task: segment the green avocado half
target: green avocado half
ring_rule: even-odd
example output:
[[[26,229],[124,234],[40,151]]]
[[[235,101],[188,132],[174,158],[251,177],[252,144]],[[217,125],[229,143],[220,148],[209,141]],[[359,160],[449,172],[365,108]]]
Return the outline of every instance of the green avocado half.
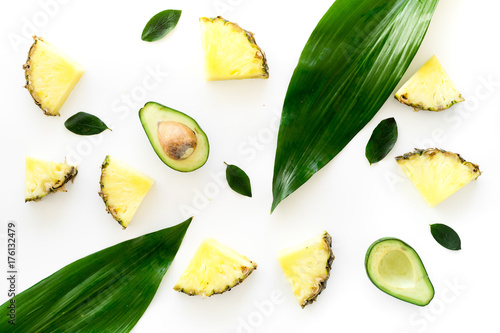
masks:
[[[369,278],[376,287],[388,294],[399,299],[416,305],[423,306],[428,305],[434,296],[434,288],[428,276],[425,268],[417,252],[409,245],[397,238],[383,238],[376,241],[368,248],[365,259],[365,267]]]
[[[155,102],[148,102],[139,112],[140,121],[154,150],[158,156],[166,165],[175,170],[183,172],[189,172],[197,169],[204,165],[208,158],[209,152],[209,144],[207,136],[194,119],[183,113]]]

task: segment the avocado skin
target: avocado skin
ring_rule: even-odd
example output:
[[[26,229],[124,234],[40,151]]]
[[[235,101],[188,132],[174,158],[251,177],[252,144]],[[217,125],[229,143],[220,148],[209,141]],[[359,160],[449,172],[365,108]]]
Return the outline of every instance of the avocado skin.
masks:
[[[419,306],[425,306],[429,304],[434,297],[435,293],[435,290],[432,283],[429,278],[427,272],[421,259],[417,252],[408,244],[400,239],[393,237],[384,237],[377,240],[370,245],[366,253],[365,258],[365,267],[367,275],[371,282],[379,289],[385,293],[400,300]],[[392,241],[399,243],[403,247],[410,251],[412,255],[412,260],[416,260],[419,265],[417,266],[423,271],[421,271],[427,287],[429,288],[431,293],[431,297],[424,301],[420,301],[412,299],[399,295],[392,291],[380,285],[379,281],[372,276],[369,266],[369,261],[372,251],[375,247],[381,243]]]

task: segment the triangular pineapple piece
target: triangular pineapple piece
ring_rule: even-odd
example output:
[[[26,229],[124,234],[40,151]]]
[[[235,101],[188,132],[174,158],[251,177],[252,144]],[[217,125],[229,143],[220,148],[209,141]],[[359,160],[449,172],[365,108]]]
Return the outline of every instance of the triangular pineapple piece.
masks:
[[[326,231],[321,234],[296,246],[285,249],[279,252],[278,256],[278,260],[285,276],[292,288],[294,294],[300,306],[303,308],[307,305],[313,303],[321,292],[326,288],[327,281],[330,276],[331,265],[335,257],[332,252],[331,246],[332,240],[330,235]]]
[[[113,217],[117,221],[122,225],[124,230],[128,226],[141,203],[155,181],[146,175],[118,160],[107,155],[101,167],[100,190],[99,195],[103,198],[107,210]]]
[[[34,42],[29,51],[27,62],[23,67],[25,69],[26,87],[36,103],[43,111],[47,116],[59,116],[59,111],[74,87],[82,75],[84,71],[83,67],[54,46],[43,39],[39,37],[34,36]]]
[[[244,256],[236,252],[212,238],[204,239],[190,262],[188,266],[174,287],[175,290],[191,295],[199,295],[204,298],[215,294],[219,294],[229,290],[240,283],[257,268],[257,265]]]
[[[402,103],[411,106],[417,111],[422,110],[437,111],[441,111],[446,109],[457,103],[464,101],[464,99],[455,86],[434,54],[399,90],[394,97]]]
[[[30,157],[25,157],[25,202],[39,200],[46,195],[52,192],[59,191],[65,191],[64,186],[68,181],[73,180],[77,173],[77,167],[70,164],[47,161]]]
[[[418,149],[405,155],[396,157],[396,161],[420,192],[430,207],[434,207],[471,181],[476,179],[481,173],[478,165],[466,161],[457,154],[434,148],[424,150]]]
[[[202,41],[202,45],[205,56],[205,72],[206,80],[222,80],[256,78],[269,78],[268,67],[264,53],[256,43],[252,33],[243,29],[236,24],[225,20],[219,16],[215,18],[208,18],[204,17],[200,18]]]

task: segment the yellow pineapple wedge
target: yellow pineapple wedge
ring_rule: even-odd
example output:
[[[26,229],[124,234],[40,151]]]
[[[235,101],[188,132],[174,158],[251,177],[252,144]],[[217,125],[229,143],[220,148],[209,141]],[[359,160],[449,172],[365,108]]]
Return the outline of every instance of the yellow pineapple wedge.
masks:
[[[294,294],[300,306],[303,308],[307,305],[313,303],[321,292],[326,288],[327,280],[329,279],[331,267],[334,257],[331,247],[332,240],[330,235],[325,230],[323,233],[298,245],[283,250],[278,253],[278,261],[287,280],[290,284]]]
[[[74,87],[84,72],[83,67],[75,61],[51,44],[46,41],[42,38],[34,36],[34,42],[30,48],[27,61],[23,68],[25,71],[26,87],[36,103],[43,111],[47,116],[60,116],[59,111]]]
[[[236,24],[228,21],[219,16],[215,18],[203,17],[199,19],[201,26],[202,42],[202,46],[205,57],[205,76],[207,81],[218,80],[242,79],[255,78],[261,78],[265,79],[269,77],[268,68],[265,55],[256,43],[252,33],[243,29]]]
[[[458,154],[435,148],[430,148],[425,150],[419,149],[401,156],[396,157],[397,162],[419,191],[431,208],[437,205],[471,181],[477,179],[481,173],[478,165],[466,161]]]
[[[61,191],[65,191],[64,186],[68,181],[73,180],[77,173],[77,166],[72,165],[43,160],[27,156],[25,159],[25,202],[32,201],[37,201],[52,192]]]
[[[173,289],[191,295],[199,295],[204,298],[216,294],[220,294],[229,290],[243,281],[257,268],[257,265],[244,256],[236,252],[212,238],[204,239],[190,262],[188,266]]]
[[[395,98],[402,103],[413,107],[417,111],[421,110],[440,111],[450,108],[454,104],[464,101],[464,99],[455,86],[435,55],[434,55],[403,85],[395,95]]]
[[[113,217],[117,221],[122,225],[123,229],[127,228],[141,203],[155,181],[146,175],[118,160],[107,155],[101,167],[100,190],[99,194],[102,198],[106,205],[106,209]]]

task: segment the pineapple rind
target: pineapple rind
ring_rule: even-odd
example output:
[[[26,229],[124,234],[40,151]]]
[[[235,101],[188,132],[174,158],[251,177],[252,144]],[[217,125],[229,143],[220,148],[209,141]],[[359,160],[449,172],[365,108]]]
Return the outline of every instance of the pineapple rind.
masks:
[[[471,181],[477,179],[481,174],[478,165],[467,161],[458,154],[436,148],[431,148],[427,149],[418,149],[395,158],[397,162],[419,191],[431,208],[440,203]],[[433,170],[433,168],[441,168],[437,170]]]
[[[40,37],[33,36],[34,42],[30,48],[27,60],[23,67],[25,74],[26,83],[25,88],[27,88],[35,103],[41,108],[45,115],[50,116],[59,116],[60,109],[83,74],[84,70],[82,66],[54,46],[50,44]],[[51,66],[44,63],[39,63],[40,59],[37,59],[37,53],[44,52],[51,55],[50,60],[55,68],[44,68],[51,70],[46,73],[42,72],[38,73],[44,66]],[[59,89],[61,90],[49,95],[50,90],[54,88],[54,83],[62,84]],[[55,78],[54,74],[60,74],[59,78]],[[54,98],[57,103],[50,103]],[[52,81],[50,86],[46,80]],[[39,83],[42,85],[48,85],[45,87],[40,87]],[[42,55],[38,55],[38,58],[43,57]],[[47,88],[49,91],[43,91]]]
[[[326,287],[330,275],[332,263],[335,258],[332,249],[332,238],[325,230],[322,234],[298,245],[280,251],[278,255],[278,259],[284,273],[292,288],[294,294],[300,306],[303,308],[307,305],[315,302],[317,298]],[[307,275],[316,274],[309,281],[303,278],[304,273]],[[313,260],[314,267],[304,267]],[[314,250],[314,257],[309,253],[310,249]],[[315,269],[320,271],[314,272]]]
[[[103,200],[106,206],[106,211],[125,229],[126,229],[149,190],[155,181],[148,176],[118,160],[112,158],[108,155],[105,159],[101,167],[100,190],[98,193]],[[118,195],[112,192],[118,191],[123,192]],[[121,184],[114,184],[115,181],[119,181]],[[118,185],[118,189],[112,186]]]
[[[213,18],[203,17],[199,19],[202,31],[202,44],[205,55],[205,76],[208,81],[238,79],[261,78],[266,80],[269,76],[269,69],[264,51],[258,46],[252,32],[242,29],[238,24],[225,20],[220,16]],[[223,54],[226,50],[224,46],[219,44],[214,46],[209,42],[214,42],[212,38],[205,36],[207,29],[215,30],[208,25],[214,25],[221,24],[224,26],[220,29],[226,29],[238,35],[245,35],[247,42],[245,45],[240,45],[241,49],[251,47],[251,51],[247,49],[246,56],[254,58],[250,61],[250,65],[246,67],[239,64],[232,64],[228,59],[234,54],[230,52]],[[220,66],[219,62],[228,62],[224,66]],[[230,34],[226,32],[223,37],[225,37]],[[233,61],[242,59],[230,59]],[[237,51],[242,51],[239,48]],[[212,59],[209,59],[209,54]]]
[[[257,264],[253,262],[246,257],[236,252],[212,238],[206,238],[200,245],[183,273],[174,287],[174,290],[187,294],[191,296],[198,295],[204,298],[217,294],[221,294],[230,290],[242,282],[257,268]]]
[[[465,100],[439,62],[435,54],[401,87],[395,95],[395,98],[402,103],[413,107],[415,111],[425,110],[438,112],[449,108],[455,104],[462,102]]]
[[[55,177],[51,179],[45,179],[38,177],[34,182],[39,186],[32,187],[36,184],[28,183],[25,184],[25,202],[32,201],[38,201],[48,194],[53,192],[62,191],[66,191],[64,185],[70,181],[73,181],[78,172],[76,166],[63,163],[51,162],[37,159],[30,157],[26,157],[26,181],[33,176],[29,171],[31,170],[33,165],[36,164],[41,167],[45,167],[47,172],[57,173],[60,175],[52,175]],[[36,188],[42,186],[45,188]],[[34,192],[38,192],[38,194],[34,194]]]

